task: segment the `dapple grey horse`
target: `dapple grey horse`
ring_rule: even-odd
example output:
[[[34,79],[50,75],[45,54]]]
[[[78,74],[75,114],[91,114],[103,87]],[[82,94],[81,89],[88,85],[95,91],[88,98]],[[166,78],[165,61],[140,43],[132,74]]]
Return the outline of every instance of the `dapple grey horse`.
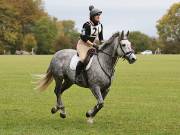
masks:
[[[96,105],[86,113],[86,117],[90,118],[89,119],[89,122],[93,123],[93,118],[97,113],[103,106],[106,95],[108,94],[114,72],[115,67],[119,57],[122,58],[126,59],[130,64],[134,63],[136,61],[136,57],[131,47],[131,42],[128,41],[129,30],[126,35],[125,33],[124,35],[124,30],[122,33],[118,32],[112,35],[112,37],[101,45],[99,47],[98,52],[97,54],[93,56],[93,59],[90,67],[86,72],[88,80],[88,83],[80,82],[82,83],[77,83],[77,85],[90,89],[97,100],[97,105]],[[55,80],[55,87],[54,91],[57,97],[57,104],[51,110],[52,113],[57,113],[55,112],[60,111],[60,116],[63,118],[67,117],[66,116],[65,107],[62,101],[61,97],[63,92],[74,84],[75,80],[75,71],[70,68],[70,62],[72,57],[77,54],[77,51],[72,49],[66,49],[58,51],[54,56],[53,56],[46,74],[45,75],[38,83],[37,89],[41,89],[42,90],[46,89],[53,79]]]

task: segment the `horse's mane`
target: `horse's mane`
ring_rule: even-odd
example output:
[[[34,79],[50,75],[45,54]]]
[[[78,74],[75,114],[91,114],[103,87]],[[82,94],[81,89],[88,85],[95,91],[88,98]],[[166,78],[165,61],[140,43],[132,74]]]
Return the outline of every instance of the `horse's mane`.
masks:
[[[119,36],[120,34],[121,33],[117,32],[115,33],[106,41],[100,46],[100,49],[104,50],[105,48],[113,42],[115,38]]]

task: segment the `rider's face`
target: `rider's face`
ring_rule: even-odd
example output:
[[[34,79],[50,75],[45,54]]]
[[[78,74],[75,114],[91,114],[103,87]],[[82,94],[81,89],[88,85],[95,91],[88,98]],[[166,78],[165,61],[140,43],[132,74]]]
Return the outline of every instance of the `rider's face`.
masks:
[[[100,20],[100,15],[96,15],[95,17],[94,15],[94,19],[99,22]]]

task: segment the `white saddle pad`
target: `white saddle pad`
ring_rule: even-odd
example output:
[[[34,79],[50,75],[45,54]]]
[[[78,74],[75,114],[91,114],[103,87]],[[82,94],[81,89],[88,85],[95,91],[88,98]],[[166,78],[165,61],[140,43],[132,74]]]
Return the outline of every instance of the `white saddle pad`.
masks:
[[[75,55],[71,58],[70,65],[70,69],[75,70],[76,70],[77,63],[80,61],[79,55],[78,57],[77,54]],[[87,71],[90,67],[94,56],[93,55],[90,59],[90,60],[86,67],[86,69]]]

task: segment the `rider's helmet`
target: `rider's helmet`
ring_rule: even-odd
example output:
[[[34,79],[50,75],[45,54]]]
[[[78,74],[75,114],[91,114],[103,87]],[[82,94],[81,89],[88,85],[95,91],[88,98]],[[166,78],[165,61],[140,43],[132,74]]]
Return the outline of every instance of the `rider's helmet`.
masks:
[[[101,15],[102,13],[102,11],[96,8],[95,9],[93,5],[91,5],[90,7],[89,5],[90,14],[90,18],[91,18],[97,15]]]

